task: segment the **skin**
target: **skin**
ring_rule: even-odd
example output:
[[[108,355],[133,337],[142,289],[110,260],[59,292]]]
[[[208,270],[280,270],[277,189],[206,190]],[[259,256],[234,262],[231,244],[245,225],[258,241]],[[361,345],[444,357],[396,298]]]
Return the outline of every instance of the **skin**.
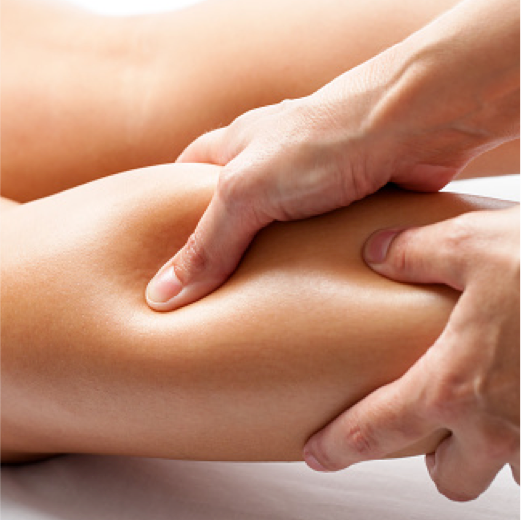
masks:
[[[337,469],[390,452],[443,425],[452,432],[426,459],[428,471],[439,491],[450,499],[464,501],[475,499],[486,490],[504,465],[509,463],[515,480],[519,485],[519,379],[520,338],[519,333],[519,208],[499,212],[478,212],[443,223],[418,229],[387,229],[378,233],[365,246],[365,260],[375,271],[395,280],[420,283],[442,283],[463,292],[443,332],[425,355],[398,381],[377,391],[340,416],[306,443],[305,454],[308,464],[316,469]],[[457,73],[454,83],[464,90],[465,81],[481,78],[473,92],[482,105],[476,112],[471,109],[473,101],[465,105],[470,109],[456,129],[470,131],[471,137],[466,147],[471,152],[473,139],[484,142],[519,134],[519,3],[504,2],[505,13],[496,14],[497,5],[476,1],[461,4],[466,8],[456,19],[464,55],[474,67],[464,78]],[[457,95],[450,97],[444,109],[449,113],[462,104]],[[513,54],[501,55],[509,46],[509,41],[514,42]],[[465,30],[461,14],[469,15],[470,21]],[[484,22],[489,28],[489,37],[483,39]],[[491,67],[485,60],[497,59]],[[468,35],[468,28],[476,28],[475,33]],[[464,42],[467,37],[472,45],[467,48]],[[432,85],[419,89],[429,92]],[[511,104],[508,92],[515,94]],[[509,71],[517,71],[509,80]]]
[[[227,283],[210,296],[173,314],[159,314],[149,309],[141,294],[156,266],[184,243],[211,199],[219,171],[217,167],[171,165],[116,175],[23,205],[2,208],[2,460],[15,461],[57,453],[101,453],[174,458],[238,460],[301,460],[305,440],[342,410],[381,385],[396,379],[422,354],[440,333],[458,297],[456,292],[431,286],[417,287],[392,282],[373,273],[363,262],[359,252],[365,239],[382,224],[420,225],[479,208],[501,208],[505,203],[450,194],[416,195],[390,190],[345,209],[313,219],[270,226],[254,242],[239,269]],[[397,455],[430,452],[447,432],[442,428]]]
[[[485,151],[519,137],[519,3],[515,0],[465,0],[403,40],[341,75],[311,95],[254,110],[240,116],[230,125],[198,137],[180,156],[179,161],[209,163],[223,166],[223,172],[211,203],[185,247],[160,270],[147,289],[148,304],[157,311],[170,311],[197,300],[218,287],[235,268],[255,233],[271,222],[304,218],[345,206],[374,192],[390,181],[416,191],[437,191],[457,175],[467,163]]]
[[[98,17],[56,2],[2,1],[2,195],[26,202],[124,169],[173,160],[196,135],[229,122],[246,109],[310,94],[320,86],[399,41],[454,4],[450,2],[403,2],[379,1],[367,9],[357,2],[322,2],[317,12],[316,2],[300,2],[297,11],[292,0],[254,4],[235,1],[212,2],[177,14],[118,19]],[[141,370],[144,358],[132,357],[140,330],[138,320],[131,340],[124,330],[129,318],[112,313],[122,302],[113,295],[85,290],[85,297],[73,292],[86,281],[70,275],[65,278],[58,266],[84,265],[83,272],[91,273],[92,264],[85,265],[85,243],[72,232],[59,231],[51,241],[51,232],[34,236],[34,221],[56,234],[56,219],[50,224],[46,212],[63,222],[77,223],[94,244],[97,235],[105,245],[110,231],[120,238],[113,248],[115,252],[122,244],[137,257],[146,257],[148,235],[141,234],[131,246],[121,234],[121,222],[132,221],[136,210],[118,213],[105,199],[99,218],[94,211],[106,190],[116,200],[127,187],[122,182],[91,197],[86,187],[81,196],[61,196],[37,203],[38,210],[17,208],[18,227],[5,227],[13,248],[3,255],[10,259],[2,280],[10,280],[10,300],[2,300],[14,329],[2,329],[2,335],[28,348],[4,350],[25,379],[18,381],[4,375],[4,395],[17,397],[7,401],[4,425],[5,455],[11,461],[40,452],[78,451],[148,453],[181,454],[194,439],[182,428],[175,448],[160,444],[168,434],[149,432],[132,422],[149,421],[169,426],[168,435],[178,427],[163,409],[154,408],[159,393],[146,392],[145,411],[134,401],[136,381],[128,376]],[[491,152],[465,170],[470,174],[518,171],[517,144]],[[259,457],[295,457],[303,438],[341,410],[333,398],[313,424],[296,419],[295,431],[302,436],[287,442],[285,454],[276,455],[262,444]],[[128,288],[113,281],[128,278],[139,287],[141,281],[111,268],[113,261],[97,244],[96,258],[109,264],[89,277],[97,285],[127,292]],[[137,404],[136,417],[116,416],[132,432],[145,432],[140,444],[116,431],[113,410],[98,421],[96,407],[106,411],[116,391],[121,397],[114,409],[128,411],[128,403]],[[70,359],[71,376],[98,378],[103,402],[73,384],[56,360]],[[88,350],[107,352],[107,337],[99,331],[108,316],[118,318],[109,322],[111,345],[124,351],[123,360],[108,348],[111,370],[100,369]],[[209,443],[215,456],[253,457],[252,452]],[[175,253],[177,239],[166,234],[173,242],[155,241],[158,265],[169,257],[161,248]],[[163,374],[164,388],[172,383],[152,362],[143,386]],[[20,321],[25,311],[37,325],[27,345],[28,330]],[[142,220],[157,226],[147,201],[139,199],[140,208],[146,208]],[[71,418],[71,407],[84,417],[85,437],[78,437],[78,417]],[[414,211],[427,219],[447,216],[423,207]],[[76,303],[70,311],[60,296],[69,292]],[[172,338],[166,334],[152,346],[162,349]],[[79,213],[89,216],[91,227],[70,216]],[[113,377],[113,366],[121,367],[113,388],[106,383]],[[35,387],[22,389],[15,384],[35,380]],[[28,281],[27,272],[46,278],[34,278],[37,291]],[[375,210],[386,216],[387,201]],[[74,337],[79,349],[70,351],[70,338]],[[186,327],[185,338],[201,331]],[[417,448],[418,452],[433,450],[427,443]],[[275,434],[267,429],[261,433],[271,440]],[[270,23],[270,41],[266,41],[265,28]],[[93,213],[80,209],[83,199]],[[342,406],[350,404],[352,386]],[[23,373],[23,354],[30,374]],[[367,392],[374,373],[367,373]],[[293,362],[299,345],[287,357]],[[188,374],[183,388],[189,396]],[[22,248],[20,236],[30,237]],[[87,317],[79,329],[78,316]],[[144,179],[138,189],[147,193]],[[94,303],[106,312],[96,314]],[[277,432],[279,424],[266,423]],[[14,204],[2,200],[2,208]],[[56,392],[48,390],[52,379]],[[374,325],[361,319],[366,328]],[[190,188],[188,199],[196,198]],[[498,65],[502,60],[486,59]],[[400,315],[393,326],[405,319]]]
[[[442,493],[455,500],[463,501],[473,499],[486,489],[503,466],[509,463],[515,479],[519,484],[519,312],[519,205],[505,210],[491,212],[479,211],[429,226],[404,230],[383,230],[373,235],[365,246],[365,261],[377,272],[392,279],[413,283],[442,283],[462,292],[448,323],[429,351],[401,378],[385,388],[379,389],[347,411],[307,443],[305,454],[316,469],[338,469],[359,462],[379,457],[445,426],[452,432],[426,460],[429,473]]]
[[[345,73],[311,95],[250,111],[227,126],[198,137],[181,155],[177,161],[209,163],[224,166],[213,199],[184,247],[163,265],[146,289],[147,304],[157,311],[174,311],[216,290],[234,270],[255,234],[269,223],[304,218],[346,206],[376,191],[390,181],[410,190],[438,191],[479,154],[519,137],[519,3],[514,0],[465,0],[400,42]],[[488,212],[439,227],[427,228],[426,248],[410,246],[408,239],[399,239],[398,265],[374,269],[399,280],[442,283],[465,291],[445,330],[430,352],[399,382],[384,389],[338,419],[306,444],[305,457],[312,469],[340,469],[352,463],[378,457],[442,424],[453,432],[427,461],[429,471],[440,492],[455,500],[472,500],[486,489],[502,466],[509,462],[519,483],[519,369],[519,335],[519,216],[509,211],[504,219]],[[499,235],[511,245],[498,254],[489,254]],[[495,306],[489,305],[490,294],[498,295],[498,278],[502,291]],[[422,236],[423,231],[409,231],[401,236]],[[439,251],[452,247],[453,254],[440,256]],[[442,378],[428,377],[442,370]]]
[[[2,79],[1,83],[2,195],[22,203],[111,174],[139,167],[175,161],[184,148],[200,134],[232,122],[237,116],[252,108],[309,95],[339,75],[398,42],[454,4],[456,0],[401,0],[399,10],[394,0],[372,0],[370,9],[357,1],[273,0],[213,0],[179,12],[124,18],[99,16],[58,1],[2,0]],[[467,175],[488,174],[491,163],[505,173],[516,173],[519,152],[518,146],[509,146],[495,152],[483,163],[468,168]],[[270,38],[266,40],[266,27],[270,27]]]

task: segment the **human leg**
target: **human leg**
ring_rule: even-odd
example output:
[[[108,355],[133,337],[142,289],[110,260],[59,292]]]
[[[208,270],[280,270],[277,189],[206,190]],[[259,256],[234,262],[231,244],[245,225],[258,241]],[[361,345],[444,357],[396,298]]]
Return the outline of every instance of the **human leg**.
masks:
[[[208,166],[171,165],[113,176],[5,212],[2,233],[2,390],[3,448],[5,461],[41,453],[77,452],[202,459],[247,460],[300,460],[302,447],[308,436],[370,391],[399,377],[431,345],[444,327],[458,294],[437,287],[401,285],[378,276],[366,267],[359,254],[364,240],[379,227],[421,225],[472,210],[505,206],[497,201],[446,194],[411,194],[395,191],[382,192],[342,210],[308,220],[272,225],[257,237],[238,270],[227,283],[209,297],[174,313],[162,314],[151,311],[143,300],[144,289],[154,271],[186,241],[210,198],[220,170]],[[445,432],[441,432],[406,453],[429,452]]]
[[[174,161],[183,148],[203,132],[227,124],[244,111],[290,98],[306,96],[338,75],[399,41],[454,4],[456,0],[414,2],[410,0],[375,0],[371,2],[298,0],[232,0],[208,1],[184,11],[126,18],[102,17],[53,1],[7,0],[2,5],[2,195],[24,202],[116,172],[149,165]],[[516,168],[516,149],[508,153],[496,152],[495,167]],[[473,170],[481,171],[478,163]]]

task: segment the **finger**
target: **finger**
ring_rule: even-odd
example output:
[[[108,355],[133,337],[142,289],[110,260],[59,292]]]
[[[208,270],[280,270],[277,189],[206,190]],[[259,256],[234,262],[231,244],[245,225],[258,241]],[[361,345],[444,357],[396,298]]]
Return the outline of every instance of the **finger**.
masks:
[[[236,206],[225,203],[217,190],[214,197],[187,243],[171,260],[164,265],[148,285],[146,292],[146,300],[151,308],[158,311],[169,311],[191,303],[205,296],[221,285],[235,269],[256,232],[268,222],[258,222],[254,213],[245,206]]]
[[[497,460],[485,458],[478,448],[467,440],[462,440],[453,434],[438,445],[435,453],[426,456],[426,462],[429,473],[439,492],[451,500],[464,502],[475,499],[488,488],[504,464]]]
[[[372,269],[385,276],[392,279],[405,282],[428,283],[443,283],[461,291],[464,287],[468,275],[470,243],[472,239],[471,229],[462,217],[452,219],[423,227],[406,229],[388,229],[378,231],[369,237],[364,247],[363,255],[366,262]]]
[[[428,422],[419,412],[422,408],[420,400],[421,390],[421,382],[426,379],[422,375],[421,360],[400,379],[377,390],[345,412],[322,430],[311,437],[304,448],[304,459],[311,468],[320,471],[336,471],[362,461],[378,459],[399,451],[421,440],[437,429],[437,425]]]
[[[206,163],[224,166],[240,154],[252,142],[252,136],[256,133],[262,134],[265,118],[278,113],[282,105],[287,104],[291,101],[287,100],[279,104],[264,106],[246,112],[238,117],[228,126],[211,131],[194,140],[181,154],[175,162],[182,163]],[[274,122],[270,120],[269,128],[273,126]]]
[[[220,128],[202,135],[193,141],[181,154],[176,161],[178,163],[205,163],[219,165],[224,165],[228,162],[224,156],[223,150],[224,146],[224,140],[226,128]]]

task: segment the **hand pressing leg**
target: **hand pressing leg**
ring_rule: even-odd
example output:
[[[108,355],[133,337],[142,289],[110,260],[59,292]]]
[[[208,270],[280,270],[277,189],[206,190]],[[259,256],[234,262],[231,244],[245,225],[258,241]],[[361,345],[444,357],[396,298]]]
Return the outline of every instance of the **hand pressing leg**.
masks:
[[[310,435],[369,392],[401,376],[440,334],[456,300],[455,292],[428,286],[417,287],[389,281],[367,269],[360,256],[362,245],[371,232],[384,226],[422,225],[477,208],[504,206],[498,202],[446,194],[417,195],[394,191],[383,192],[343,210],[305,221],[272,225],[258,236],[237,272],[216,293],[171,315],[151,312],[143,298],[145,285],[159,266],[180,247],[193,230],[213,192],[219,169],[207,166],[172,165],[117,175],[2,212],[2,450],[4,462],[66,452],[119,454],[176,458],[237,460],[301,460],[304,443]],[[401,454],[430,452],[446,432],[442,430]]]

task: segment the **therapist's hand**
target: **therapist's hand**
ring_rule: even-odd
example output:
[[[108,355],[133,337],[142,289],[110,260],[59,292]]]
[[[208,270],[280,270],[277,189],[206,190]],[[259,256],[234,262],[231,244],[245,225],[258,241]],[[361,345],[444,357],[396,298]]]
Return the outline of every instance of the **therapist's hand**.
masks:
[[[505,210],[476,212],[426,227],[399,231],[385,230],[375,233],[366,243],[364,257],[369,266],[382,275],[404,282],[443,283],[463,292],[441,336],[420,360],[400,379],[375,391],[343,414],[308,441],[304,453],[308,465],[317,470],[338,470],[358,462],[384,457],[414,443],[439,428],[446,428],[452,432],[426,460],[428,470],[439,491],[449,498],[462,501],[473,499],[486,490],[500,469],[510,463],[515,479],[519,484],[519,407],[520,293],[519,206]]]
[[[337,78],[311,96],[248,112],[227,127],[204,135],[187,148],[178,160],[182,162],[207,162],[224,166],[214,197],[187,244],[161,268],[147,288],[146,297],[151,309],[169,311],[197,300],[221,285],[236,267],[254,235],[270,222],[304,218],[345,206],[372,193],[390,181],[411,189],[434,191],[442,187],[472,158],[491,147],[519,135],[519,8],[517,0],[472,0],[462,2],[446,14],[399,44]]]
[[[147,289],[147,301],[154,310],[169,311],[201,298],[223,283],[236,267],[254,235],[270,222],[304,218],[345,206],[374,192],[390,181],[418,190],[434,191],[444,186],[475,153],[474,148],[482,144],[482,137],[467,124],[456,130],[453,119],[460,113],[467,118],[469,108],[464,106],[441,110],[444,99],[432,98],[431,86],[424,92],[419,86],[413,95],[407,77],[400,81],[393,72],[402,59],[394,48],[345,74],[311,96],[250,111],[225,128],[204,135],[187,148],[177,161],[218,164],[224,167],[213,199],[187,244],[159,272]],[[453,84],[441,79],[445,87]],[[419,74],[410,81],[417,82]]]

